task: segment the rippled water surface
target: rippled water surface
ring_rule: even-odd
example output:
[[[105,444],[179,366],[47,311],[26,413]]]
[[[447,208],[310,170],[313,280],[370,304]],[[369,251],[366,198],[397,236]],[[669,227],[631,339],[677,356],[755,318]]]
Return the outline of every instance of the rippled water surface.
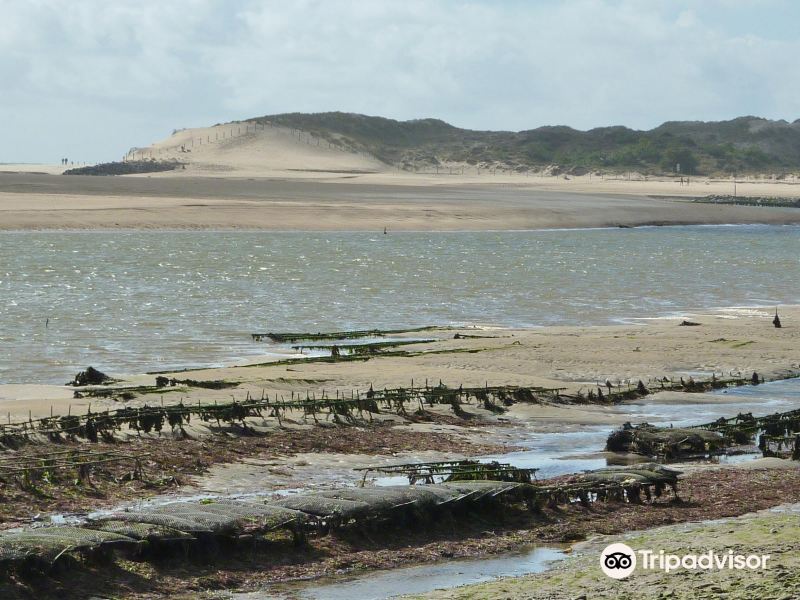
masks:
[[[250,342],[250,331],[318,330],[476,323],[521,326],[556,324],[601,324],[632,317],[650,317],[710,307],[797,303],[800,286],[800,227],[740,226],[510,232],[394,233],[385,236],[366,233],[233,232],[0,232],[0,382],[61,382],[88,364],[119,373],[218,363],[263,352],[264,345]]]

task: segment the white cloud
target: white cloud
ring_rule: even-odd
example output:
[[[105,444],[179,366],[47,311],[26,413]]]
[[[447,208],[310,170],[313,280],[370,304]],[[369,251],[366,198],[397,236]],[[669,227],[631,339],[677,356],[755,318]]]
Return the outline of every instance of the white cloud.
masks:
[[[783,31],[780,24],[800,14],[791,2],[769,2],[590,0],[526,2],[456,1],[330,1],[118,0],[112,3],[96,0],[0,0],[0,126],[4,134],[0,147],[0,160],[53,160],[65,153],[90,160],[114,158],[132,145],[149,143],[175,128],[285,111],[347,110],[400,118],[439,117],[468,128],[523,129],[546,124],[567,124],[583,128],[611,124],[650,127],[668,119],[722,119],[745,114],[790,118],[800,117],[800,84],[794,57],[800,55],[800,41]],[[774,32],[754,17],[766,12],[793,11],[774,21]]]
[[[679,27],[684,27],[688,28],[692,27],[697,24],[697,17],[695,11],[691,9],[688,9],[681,12],[678,16],[676,23]]]

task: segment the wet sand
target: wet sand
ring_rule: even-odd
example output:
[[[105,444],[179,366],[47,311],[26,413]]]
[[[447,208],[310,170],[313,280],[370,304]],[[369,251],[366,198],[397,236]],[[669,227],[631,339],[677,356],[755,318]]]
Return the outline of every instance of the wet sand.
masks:
[[[678,484],[687,503],[676,504],[663,497],[652,504],[599,503],[587,508],[576,504],[536,515],[526,510],[511,511],[502,519],[483,518],[463,521],[457,529],[452,522],[431,522],[424,529],[405,526],[382,530],[390,535],[378,535],[378,531],[337,533],[313,539],[305,548],[277,542],[272,550],[248,553],[229,552],[212,562],[165,558],[162,562],[120,561],[76,568],[55,580],[44,575],[26,584],[14,581],[0,586],[2,597],[55,598],[83,594],[89,586],[95,595],[134,598],[218,598],[235,590],[255,593],[255,597],[295,598],[296,586],[273,589],[271,584],[293,582],[301,585],[319,577],[345,576],[373,569],[387,569],[416,564],[430,564],[455,558],[486,557],[536,545],[550,546],[568,544],[599,534],[612,535],[615,540],[625,535],[634,545],[664,544],[665,549],[713,548],[725,551],[729,547],[759,548],[763,540],[770,540],[768,552],[780,555],[775,564],[784,566],[746,584],[729,577],[722,581],[680,575],[664,579],[634,577],[620,587],[598,573],[597,552],[592,546],[575,546],[576,559],[567,559],[545,574],[434,593],[433,598],[553,598],[574,600],[584,594],[588,597],[642,598],[642,589],[675,590],[678,598],[714,598],[712,585],[735,591],[765,591],[760,595],[731,595],[735,598],[774,597],[777,590],[794,590],[798,578],[783,579],[797,570],[797,516],[751,523],[745,518],[717,525],[696,523],[707,519],[730,518],[783,503],[800,501],[800,470],[795,462],[753,469],[723,468],[703,476],[691,475]],[[681,523],[666,529],[647,530],[667,523]],[[596,542],[603,548],[607,542],[602,538]]]
[[[731,309],[700,315],[649,320],[618,326],[576,327],[549,327],[521,330],[437,330],[429,332],[435,342],[402,346],[410,354],[402,356],[376,356],[364,361],[328,362],[260,363],[231,367],[193,370],[174,374],[179,379],[236,381],[238,387],[222,391],[194,387],[161,395],[164,402],[211,402],[223,398],[260,397],[264,394],[286,398],[311,392],[335,394],[336,389],[349,395],[351,390],[403,386],[444,383],[449,386],[515,385],[566,389],[568,393],[585,392],[608,379],[615,385],[636,385],[639,379],[652,387],[651,378],[710,378],[713,372],[720,378],[737,372],[748,378],[754,371],[767,378],[782,376],[800,369],[797,347],[800,340],[800,306],[780,307],[784,327],[776,330],[771,323],[774,309]],[[121,403],[100,398],[71,399],[71,388],[42,385],[0,385],[0,414],[11,413],[13,419],[49,415],[52,406],[55,414],[85,412],[90,403],[95,408],[119,408]],[[545,429],[570,424],[615,423],[618,417],[609,406],[517,405],[505,417]],[[156,376],[112,373],[124,385],[153,385]],[[130,401],[130,405],[158,402],[159,395],[147,394]],[[688,327],[678,325],[686,317],[701,325]],[[453,339],[456,332],[480,337]],[[701,396],[693,395],[693,400],[704,401]],[[708,401],[720,402],[718,395]]]
[[[430,332],[438,341],[402,348],[417,351],[405,356],[374,357],[364,361],[265,364],[181,372],[180,378],[235,381],[239,386],[221,391],[191,387],[173,393],[141,395],[125,403],[99,398],[68,398],[71,389],[58,386],[0,386],[0,409],[20,416],[62,414],[133,405],[198,401],[296,393],[360,389],[428,382],[470,386],[511,384],[566,388],[574,392],[611,379],[614,383],[680,376],[758,372],[769,379],[799,368],[796,350],[800,327],[800,307],[781,307],[784,329],[773,329],[771,311],[760,309],[730,310],[689,317],[700,326],[680,327],[681,317],[608,327],[557,327],[528,330],[471,329],[458,332],[486,337],[453,339],[457,329]],[[149,496],[227,493],[340,484],[354,468],[368,463],[457,457],[510,451],[519,429],[562,432],[581,425],[618,424],[629,417],[606,405],[517,404],[500,416],[470,405],[464,407],[479,418],[456,425],[446,406],[431,408],[430,421],[416,422],[387,413],[372,426],[313,425],[295,414],[284,418],[283,426],[266,414],[255,432],[263,435],[238,436],[193,418],[187,440],[172,440],[168,433],[129,435],[127,449],[149,451],[146,470],[157,483],[116,485],[121,470],[83,495],[57,492],[34,501],[19,490],[6,501],[6,525],[29,520],[28,511],[84,510]],[[575,506],[540,517],[488,527],[480,522],[477,530],[406,532],[387,542],[358,538],[325,537],[311,550],[300,550],[293,565],[286,565],[286,555],[249,557],[245,565],[236,556],[208,568],[197,566],[155,570],[136,564],[135,578],[125,565],[112,576],[101,574],[102,584],[124,590],[126,597],[160,597],[176,587],[178,580],[196,593],[211,589],[259,589],[268,583],[367,568],[386,568],[459,556],[480,556],[511,550],[523,544],[569,542],[599,533],[619,533],[663,524],[738,515],[788,501],[800,501],[797,462],[759,461],[746,467],[730,466],[715,470],[691,469],[680,490],[689,504],[677,505],[661,500],[659,506],[602,503],[586,509]],[[725,399],[699,394],[681,395],[672,392],[645,397],[641,402],[717,404]],[[531,584],[510,582],[509,598],[525,598]],[[155,375],[123,376],[121,384],[153,384]],[[578,574],[575,585],[601,589],[605,582]],[[500,588],[479,588],[475,597],[495,598]],[[546,580],[541,589],[561,594],[558,579]],[[69,585],[82,586],[91,571],[71,578]]]
[[[426,176],[379,174],[330,177],[326,179],[177,176],[142,176],[106,177],[43,175],[24,173],[0,173],[0,230],[49,229],[221,229],[347,231],[410,231],[465,231],[701,224],[800,224],[800,209],[695,204],[680,196],[705,195],[726,189],[727,181],[693,188],[669,182],[573,182],[553,177],[544,179],[518,177],[503,181],[487,178],[437,179]],[[800,195],[800,186],[777,183],[750,184],[758,195]]]

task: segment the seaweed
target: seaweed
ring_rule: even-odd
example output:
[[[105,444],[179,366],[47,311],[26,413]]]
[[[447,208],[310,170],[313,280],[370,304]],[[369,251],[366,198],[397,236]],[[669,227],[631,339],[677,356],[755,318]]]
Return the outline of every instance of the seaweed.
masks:
[[[255,341],[260,341],[265,338],[281,343],[301,341],[354,339],[368,337],[382,337],[388,335],[395,335],[399,334],[448,329],[447,327],[435,326],[422,326],[422,327],[402,329],[391,329],[383,330],[379,329],[308,333],[275,333],[271,332],[263,333],[252,333],[251,336]]]

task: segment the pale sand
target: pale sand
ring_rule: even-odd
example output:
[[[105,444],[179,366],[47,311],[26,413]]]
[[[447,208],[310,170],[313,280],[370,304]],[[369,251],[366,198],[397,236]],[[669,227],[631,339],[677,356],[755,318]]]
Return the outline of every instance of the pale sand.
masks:
[[[0,174],[36,174],[59,175],[71,167],[62,165],[25,163],[0,163]]]
[[[189,176],[238,177],[291,177],[312,178],[374,173],[380,173],[391,170],[388,166],[373,157],[356,153],[333,146],[306,133],[279,127],[257,128],[253,123],[234,123],[210,127],[180,130],[168,138],[145,148],[133,150],[129,157],[136,159],[176,160],[186,164],[186,168],[179,171],[160,173],[159,177]]]
[[[239,388],[218,391],[193,388],[185,392],[164,394],[164,402],[244,399],[247,393],[258,398],[264,393],[288,397],[309,392],[367,390],[371,384],[376,388],[404,386],[443,382],[449,386],[516,385],[566,388],[570,391],[586,390],[606,380],[635,382],[658,377],[707,377],[738,372],[747,377],[755,371],[769,378],[800,369],[800,355],[796,352],[800,341],[800,307],[780,307],[784,328],[774,329],[770,310],[721,311],[714,314],[690,316],[700,327],[679,327],[680,319],[655,319],[638,324],[597,327],[551,327],[527,330],[488,330],[481,333],[498,337],[479,339],[453,339],[453,330],[432,331],[429,336],[440,341],[403,347],[407,350],[439,351],[404,357],[379,357],[366,361],[230,367],[178,373],[177,378],[224,380],[240,382]],[[56,414],[85,411],[91,401],[94,408],[117,407],[121,404],[98,399],[73,400],[59,386],[0,386],[0,414],[8,411],[25,418],[28,410],[45,417],[53,404]],[[503,417],[513,421],[530,423],[544,430],[565,424],[618,423],[622,417],[609,406],[585,406],[517,405]],[[155,376],[145,375],[127,378],[133,384],[153,384]],[[159,402],[159,396],[146,395],[131,401],[135,404]],[[681,397],[667,393],[663,401],[679,402]],[[692,395],[691,402],[702,401],[701,395]],[[656,395],[642,402],[659,401]]]
[[[703,224],[800,224],[799,209],[700,204],[678,199],[661,199],[596,190],[481,184],[437,185],[415,183],[410,185],[268,179],[215,179],[194,177],[174,178],[9,175],[0,174],[0,229],[225,229],[346,231],[432,231],[527,230],[531,229]]]
[[[645,195],[703,196],[710,194],[734,194],[733,179],[713,180],[702,177],[649,177],[637,173],[570,175],[550,176],[542,173],[495,170],[491,171],[463,163],[444,164],[436,170],[431,167],[419,172],[408,172],[384,163],[372,156],[331,145],[309,133],[280,127],[255,128],[254,123],[230,123],[211,127],[182,130],[163,140],[145,148],[134,149],[129,156],[136,159],[177,160],[186,164],[185,169],[158,173],[146,176],[164,178],[204,176],[218,178],[271,178],[358,182],[379,185],[470,185],[481,184],[515,186],[551,191]],[[762,195],[800,197],[800,177],[796,174],[790,174],[779,180],[773,176],[736,178],[736,193],[741,196],[757,196]]]
[[[688,186],[668,178],[659,180],[613,176],[554,177],[520,173],[491,173],[468,167],[461,175],[461,165],[441,168],[441,174],[401,172],[368,156],[327,147],[327,142],[279,128],[262,130],[230,139],[230,134],[247,125],[233,124],[184,131],[135,154],[162,160],[177,159],[187,163],[185,170],[121,177],[59,176],[35,175],[24,171],[59,172],[56,168],[9,166],[10,174],[0,167],[0,229],[67,229],[160,228],[295,230],[467,230],[488,230],[690,224],[800,223],[800,209],[791,209],[692,204],[685,197],[733,193],[734,183],[729,180],[692,179]],[[749,179],[735,184],[739,195],[800,197],[800,185],[794,180]],[[226,134],[226,138],[212,144],[198,142]]]

